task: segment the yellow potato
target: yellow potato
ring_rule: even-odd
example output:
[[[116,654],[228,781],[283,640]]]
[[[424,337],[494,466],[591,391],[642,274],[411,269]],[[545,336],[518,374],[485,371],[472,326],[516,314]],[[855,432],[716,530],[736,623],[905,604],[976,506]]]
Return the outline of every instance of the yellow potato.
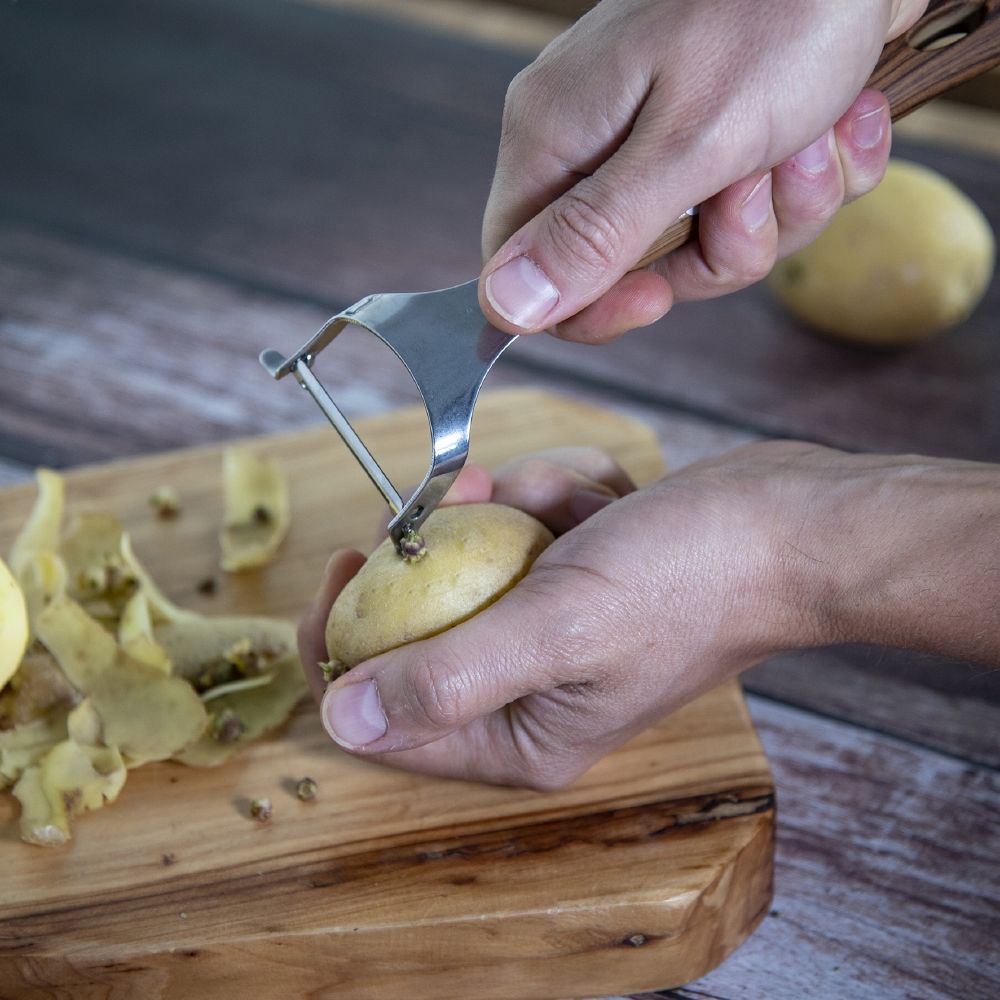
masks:
[[[3,561],[0,559],[0,690],[4,687],[17,670],[28,643],[29,625],[26,605],[24,596],[16,580]]]
[[[967,318],[985,293],[993,271],[996,244],[988,222],[975,203],[942,176],[925,167],[893,159],[879,188],[842,209],[814,243],[778,264],[769,279],[769,287],[794,314],[817,329],[838,338],[878,347],[897,347],[923,341]]]
[[[409,563],[398,555],[390,539],[381,544],[336,599],[326,625],[326,645],[334,670],[347,669],[366,659],[409,642],[433,636],[475,615],[500,597],[525,575],[533,562],[554,538],[547,528],[525,512],[497,504],[464,504],[437,509],[421,528],[427,555]]]

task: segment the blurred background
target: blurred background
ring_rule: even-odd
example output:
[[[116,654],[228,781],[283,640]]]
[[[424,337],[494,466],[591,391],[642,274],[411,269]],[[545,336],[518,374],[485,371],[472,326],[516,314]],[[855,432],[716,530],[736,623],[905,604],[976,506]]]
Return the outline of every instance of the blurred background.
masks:
[[[559,0],[22,0],[0,7],[0,485],[27,481],[38,464],[64,467],[320,423],[320,414],[304,395],[270,381],[255,360],[264,346],[292,351],[335,312],[373,291],[422,291],[472,279],[480,270],[479,227],[492,175],[505,90],[511,78],[589,3]],[[760,285],[716,302],[679,306],[657,325],[606,347],[586,348],[540,336],[519,341],[504,357],[486,387],[535,386],[636,416],[657,429],[670,468],[750,441],[787,436],[844,448],[1000,461],[1000,283],[994,277],[976,311],[957,327],[905,351],[875,351],[817,336]],[[861,767],[910,775],[933,814],[936,766],[947,760],[986,783],[1000,766],[1000,674],[889,650],[840,648],[782,657],[749,672],[745,685],[754,697],[871,736]],[[994,71],[908,117],[895,131],[894,155],[929,166],[960,187],[1000,230],[1000,79]],[[335,399],[356,418],[417,400],[407,374],[365,335],[348,333],[324,356],[322,376]],[[892,920],[919,932],[930,920],[916,888],[895,898]],[[790,924],[770,934],[782,961],[816,947]],[[828,734],[823,745],[842,778],[860,760]],[[847,823],[825,845],[833,860],[801,878],[838,878],[835,841],[853,836]],[[761,723],[769,751],[779,762],[791,737],[773,720]],[[786,816],[785,879],[798,872],[793,807]],[[815,788],[787,761],[778,765],[779,786]],[[834,778],[827,789],[849,817],[860,804]],[[856,982],[896,973],[858,966]],[[831,970],[854,945],[826,952]],[[931,755],[917,767],[906,747]]]
[[[427,290],[466,280],[478,273],[480,217],[491,181],[505,87],[582,4],[383,0],[207,0],[39,0],[0,7],[0,127],[0,257],[3,304],[0,451],[9,478],[41,461],[63,466],[317,420],[299,396],[269,383],[254,359],[261,345],[292,349],[335,310],[375,290]],[[759,286],[721,301],[680,307],[660,324],[598,351],[533,337],[510,351],[490,384],[545,383],[641,412],[660,426],[670,465],[759,435],[809,438],[842,447],[996,458],[1000,436],[996,283],[972,320],[912,353],[881,356],[810,337]],[[895,151],[944,172],[996,220],[998,135],[991,105],[997,80],[989,78],[966,90],[973,103],[939,102],[899,125]],[[373,412],[411,397],[408,380],[376,354],[370,366],[346,344],[347,360],[328,376],[352,413]]]

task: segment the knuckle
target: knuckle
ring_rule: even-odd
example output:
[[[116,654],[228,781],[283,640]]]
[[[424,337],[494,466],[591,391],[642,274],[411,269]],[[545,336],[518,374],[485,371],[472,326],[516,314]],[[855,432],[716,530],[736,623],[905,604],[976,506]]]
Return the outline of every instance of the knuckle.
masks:
[[[533,74],[531,64],[520,70],[511,80],[506,91],[504,113],[513,112],[525,102],[526,96],[532,89],[531,81]]]
[[[876,170],[866,172],[860,171],[851,171],[847,174],[844,197],[842,204],[846,205],[871,192],[880,184],[884,176],[886,164],[881,162]]]
[[[540,480],[544,480],[552,474],[554,468],[558,468],[558,463],[542,455],[536,455],[524,459],[514,470],[513,475],[519,482],[532,484]]]
[[[423,658],[413,668],[410,679],[411,710],[417,717],[418,721],[424,722],[434,729],[451,729],[457,727],[463,720],[468,697],[468,689],[462,675],[437,658]]]
[[[596,206],[587,198],[576,192],[570,191],[555,203],[547,217],[548,236],[555,247],[566,258],[575,263],[586,272],[602,271],[614,265],[619,255],[623,242],[622,226],[605,210]]]
[[[529,137],[535,116],[532,110],[534,103],[533,95],[536,89],[530,65],[519,72],[509,84],[505,97],[501,121],[500,147],[501,153],[508,152]]]
[[[772,251],[743,254],[740,259],[721,262],[709,262],[708,282],[716,292],[724,292],[735,291],[750,286],[765,278],[773,268],[776,258],[776,251]]]
[[[741,274],[741,279],[744,286],[756,283],[764,279],[772,270],[776,261],[776,255],[773,249],[765,254],[754,255],[745,261]]]
[[[617,477],[624,472],[618,462],[606,451],[600,447],[589,445],[567,447],[551,452],[551,461],[569,468],[596,481],[602,481]]]
[[[589,676],[595,663],[603,657],[608,645],[608,608],[615,608],[620,600],[617,582],[600,572],[577,564],[574,555],[566,561],[547,560],[537,564],[518,586],[526,597],[552,609],[548,615],[535,620],[531,636],[532,660],[545,665],[546,680],[553,686],[577,682]]]
[[[550,495],[554,486],[562,482],[567,474],[566,469],[553,461],[540,456],[525,459],[510,471],[505,487],[507,493],[525,502],[538,502]]]
[[[822,228],[832,219],[843,203],[844,193],[843,188],[838,188],[831,190],[826,190],[817,194],[795,210],[795,222],[800,225],[805,225],[815,228]]]

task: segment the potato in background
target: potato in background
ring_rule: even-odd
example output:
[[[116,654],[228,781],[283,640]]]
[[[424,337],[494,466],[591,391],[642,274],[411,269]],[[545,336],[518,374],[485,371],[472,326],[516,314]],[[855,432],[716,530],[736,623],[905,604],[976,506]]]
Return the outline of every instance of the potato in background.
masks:
[[[976,204],[944,177],[928,168],[905,161],[891,159],[883,182],[873,191],[840,210],[825,231],[810,246],[778,263],[768,280],[769,287],[792,313],[822,333],[851,342],[878,347],[900,347],[924,341],[966,319],[982,298],[994,270],[995,240],[988,222]]]

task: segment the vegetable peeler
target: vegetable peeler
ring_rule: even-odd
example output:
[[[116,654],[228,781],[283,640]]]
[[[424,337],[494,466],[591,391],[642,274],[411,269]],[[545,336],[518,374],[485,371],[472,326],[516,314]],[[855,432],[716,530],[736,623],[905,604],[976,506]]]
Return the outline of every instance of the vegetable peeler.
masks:
[[[387,531],[399,550],[408,534],[416,533],[450,487],[468,457],[472,416],[479,390],[491,367],[517,337],[501,332],[486,321],[477,299],[478,279],[433,292],[372,294],[330,319],[310,340],[286,359],[276,350],[264,350],[259,357],[262,365],[276,380],[291,374],[314,399],[389,505],[393,515]],[[350,323],[368,330],[389,346],[409,371],[423,399],[431,432],[431,464],[415,492],[405,501],[312,371],[314,360]]]
[[[370,295],[328,320],[315,336],[288,358],[271,349],[260,354],[261,365],[277,380],[291,373],[313,397],[393,511],[388,533],[400,551],[408,534],[416,532],[447,491],[467,459],[472,412],[480,389],[494,363],[516,338],[488,324],[478,305],[478,279],[449,288],[425,293],[391,293]],[[362,326],[388,345],[408,369],[422,397],[430,424],[432,451],[429,470],[412,496],[405,502],[311,370],[316,356],[349,324]],[[888,100],[892,120],[901,118],[921,105],[1000,63],[1000,0],[930,0],[924,14],[909,30],[886,45],[866,86],[881,90]],[[696,225],[697,208],[690,209],[666,230],[631,269],[641,269],[691,239]]]

